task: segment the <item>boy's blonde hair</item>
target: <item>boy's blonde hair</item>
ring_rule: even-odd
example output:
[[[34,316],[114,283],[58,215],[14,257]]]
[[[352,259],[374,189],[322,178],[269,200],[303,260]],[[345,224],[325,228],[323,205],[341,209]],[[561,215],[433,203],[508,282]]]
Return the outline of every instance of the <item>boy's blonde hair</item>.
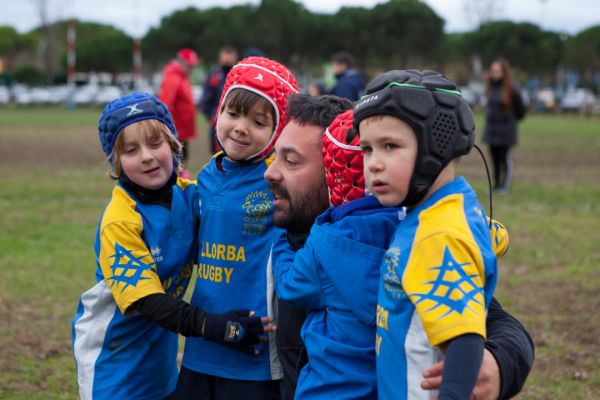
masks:
[[[173,153],[174,159],[179,160],[182,149],[182,145],[166,125],[159,121],[154,119],[146,119],[127,126],[119,132],[110,157],[112,167],[108,173],[111,179],[118,180],[122,172],[122,167],[120,161],[120,157],[123,151],[124,145],[124,138],[123,131],[129,127],[134,126],[141,130],[147,140],[150,141],[161,135],[167,142]],[[182,169],[181,164],[177,162],[177,168],[175,172],[178,176]]]

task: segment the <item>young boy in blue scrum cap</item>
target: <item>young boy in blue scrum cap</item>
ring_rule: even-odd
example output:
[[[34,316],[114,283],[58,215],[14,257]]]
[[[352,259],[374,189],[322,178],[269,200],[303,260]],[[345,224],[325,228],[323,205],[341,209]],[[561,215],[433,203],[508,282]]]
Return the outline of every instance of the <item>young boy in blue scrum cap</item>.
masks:
[[[379,399],[427,399],[431,395],[419,387],[421,372],[440,356],[438,348],[445,352],[445,363],[439,399],[469,399],[477,377],[484,347],[486,310],[496,284],[496,256],[492,242],[491,228],[473,190],[463,177],[455,178],[455,169],[461,156],[468,154],[474,143],[474,124],[471,110],[453,82],[435,71],[389,71],[374,79],[367,87],[366,94],[354,107],[354,125],[358,130],[364,155],[364,170],[367,188],[386,206],[405,206],[408,213],[396,230],[381,266],[377,319],[376,351]]]
[[[196,182],[178,177],[181,146],[172,118],[164,104],[154,96],[144,93],[133,93],[114,100],[106,106],[100,118],[98,129],[102,148],[111,167],[110,176],[117,181],[110,201],[99,222],[94,248],[96,253],[96,284],[82,295],[73,322],[73,344],[80,398],[85,399],[113,399],[117,398],[156,399],[164,398],[174,391],[178,375],[177,363],[178,333],[187,336],[199,336],[242,351],[253,351],[252,345],[259,342],[259,336],[263,331],[261,319],[241,310],[218,314],[207,313],[181,300],[189,281],[197,249],[195,231],[197,225],[193,208],[196,203]]]

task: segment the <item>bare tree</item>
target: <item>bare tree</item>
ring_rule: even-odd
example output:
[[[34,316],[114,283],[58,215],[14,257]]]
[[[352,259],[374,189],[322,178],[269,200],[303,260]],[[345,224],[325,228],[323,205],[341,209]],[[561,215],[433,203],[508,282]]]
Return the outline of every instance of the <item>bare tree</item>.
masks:
[[[32,0],[38,12],[40,18],[42,34],[42,41],[41,50],[43,54],[43,61],[46,78],[46,82],[49,86],[54,83],[54,48],[53,44],[54,40],[53,27],[50,20],[49,13],[49,0]]]
[[[502,13],[510,0],[464,0],[463,4],[466,16],[473,23],[473,27],[476,28],[485,23],[489,22],[502,16]]]

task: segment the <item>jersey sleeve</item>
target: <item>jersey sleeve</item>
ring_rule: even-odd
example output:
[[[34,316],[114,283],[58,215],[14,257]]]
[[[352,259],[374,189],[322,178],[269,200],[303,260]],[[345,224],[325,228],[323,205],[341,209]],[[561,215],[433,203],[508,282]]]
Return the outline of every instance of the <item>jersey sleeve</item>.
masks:
[[[125,314],[129,307],[138,300],[150,294],[159,293],[165,293],[158,274],[155,262],[141,236],[142,225],[128,221],[117,221],[104,226],[100,234],[100,247],[98,255],[98,261],[106,283],[110,289],[115,301],[121,312]]]
[[[402,279],[403,288],[415,307],[423,324],[431,345],[435,346],[458,336],[469,333],[478,334],[485,338],[485,320],[486,316],[484,292],[485,280],[485,269],[479,248],[472,241],[442,232],[427,237],[413,245]]]

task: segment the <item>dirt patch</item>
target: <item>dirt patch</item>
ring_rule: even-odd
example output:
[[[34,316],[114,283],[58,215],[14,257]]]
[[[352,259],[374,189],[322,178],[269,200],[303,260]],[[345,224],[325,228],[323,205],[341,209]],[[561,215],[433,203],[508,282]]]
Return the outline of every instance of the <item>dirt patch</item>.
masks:
[[[0,299],[0,314],[1,318],[0,329],[0,369],[5,372],[20,372],[23,368],[18,361],[24,358],[31,359],[45,360],[70,353],[71,347],[69,328],[64,322],[68,320],[67,311],[71,311],[73,304],[55,304],[50,307],[36,307],[36,303],[42,304],[42,302],[33,302],[23,303],[17,300],[9,302],[5,299]],[[31,385],[31,383],[23,382],[23,384]],[[13,382],[13,386],[19,382]]]
[[[600,349],[600,325],[596,316],[600,305],[600,299],[573,284],[555,282],[550,280],[538,279],[511,286],[510,292],[514,294],[511,298],[510,312],[515,314],[527,328],[534,341],[536,348],[536,357],[530,380],[549,382],[559,387],[569,381],[583,383],[592,379],[597,379]],[[557,398],[548,392],[551,385],[544,387],[526,384],[520,396],[537,399]],[[582,398],[600,398],[600,387],[587,386],[581,389],[589,394]]]
[[[514,181],[533,182],[542,181],[551,181],[556,183],[567,182],[600,182],[600,160],[596,154],[579,154],[572,152],[538,152],[517,148],[514,153]],[[464,174],[470,178],[485,179],[485,168],[479,153],[473,151],[468,156],[464,157],[461,163],[459,172]],[[492,171],[491,159],[484,149],[491,175]]]

